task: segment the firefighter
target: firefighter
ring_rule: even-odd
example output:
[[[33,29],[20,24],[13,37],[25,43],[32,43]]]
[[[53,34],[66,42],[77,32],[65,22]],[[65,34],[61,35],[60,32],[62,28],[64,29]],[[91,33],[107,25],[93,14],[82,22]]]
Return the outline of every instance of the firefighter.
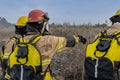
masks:
[[[28,16],[27,29],[27,34],[22,38],[25,42],[25,40],[29,42],[27,42],[24,44],[25,43],[23,42],[19,42],[23,44],[21,45],[20,43],[15,50],[16,51],[10,51],[8,52],[12,54],[9,57],[9,68],[10,74],[9,79],[20,80],[53,80],[54,75],[53,77],[51,70],[50,69],[50,64],[51,60],[56,53],[61,52],[65,50],[69,50],[70,49],[80,42],[83,42],[81,43],[85,44],[87,40],[83,36],[77,35],[72,36],[68,38],[64,37],[60,37],[52,35],[50,35],[48,28],[48,24],[49,18],[47,14],[44,11],[40,10],[31,10]],[[27,56],[21,57],[15,56],[18,55],[19,51],[23,53],[26,52],[24,53],[28,52]],[[31,53],[32,48],[33,48],[34,52],[36,52],[35,54]],[[35,57],[41,58],[39,60],[34,58],[34,59],[31,57]],[[27,61],[24,63],[20,62],[19,60]],[[22,46],[21,49],[17,49],[21,46]],[[40,56],[38,55],[37,51],[39,52]],[[29,46],[30,45],[35,47],[35,48]],[[28,47],[23,47],[26,46],[27,43]],[[40,65],[39,61],[42,62]],[[34,60],[37,60],[35,63]],[[25,54],[21,54],[19,55],[23,55]],[[35,55],[37,54],[38,56]],[[34,62],[29,62],[32,61]],[[10,44],[9,46],[11,46]],[[36,51],[35,49],[36,48]],[[31,51],[28,51],[29,50]],[[12,52],[14,53],[11,53]],[[28,62],[30,63],[27,63]],[[32,64],[33,63],[35,64]],[[37,63],[39,64],[36,64]],[[36,65],[38,66],[35,66]],[[24,74],[25,73],[27,74]],[[32,78],[29,78],[30,77]]]
[[[120,42],[120,36],[119,38],[120,34],[120,9],[116,11],[115,15],[113,15],[110,19],[112,23],[112,26],[107,29],[108,30],[103,31],[97,35],[96,34],[95,38],[94,42],[93,42],[87,46],[86,51],[85,65],[86,77],[87,79],[85,80],[119,80],[120,59],[119,55],[120,51],[119,52],[120,44],[119,46]],[[108,63],[110,62],[111,64]],[[108,59],[105,59],[106,58]]]
[[[116,11],[115,15],[110,18],[110,19],[112,23],[112,27],[111,27],[107,30],[108,34],[111,34],[116,31],[120,30],[120,9]]]
[[[65,50],[69,49],[75,46],[75,44],[80,43],[78,42],[82,42],[84,45],[86,42],[86,38],[85,38],[82,36],[78,35],[72,36],[69,38],[62,37],[58,37],[53,35],[49,35],[49,32],[46,26],[49,20],[49,18],[44,11],[40,10],[34,10],[30,11],[30,12],[28,16],[27,33],[28,34],[30,35],[26,37],[23,38],[27,38],[36,35],[34,34],[39,34],[43,37],[36,43],[36,48],[38,49],[41,54],[42,58],[42,71],[41,73],[43,77],[43,80],[51,80],[53,79],[49,69],[51,68],[48,68],[52,58],[57,52],[61,52]],[[47,69],[49,70],[46,70]]]
[[[20,17],[19,17],[15,25],[15,31],[16,35],[11,38],[10,39],[2,48],[2,54],[1,59],[2,57],[2,64],[1,62],[3,73],[3,77],[7,79],[9,79],[9,75],[6,74],[8,65],[8,59],[11,52],[14,46],[15,42],[14,38],[15,39],[16,38],[20,38],[26,35],[27,31],[26,33],[26,24],[28,20],[28,17],[26,16],[22,16]]]

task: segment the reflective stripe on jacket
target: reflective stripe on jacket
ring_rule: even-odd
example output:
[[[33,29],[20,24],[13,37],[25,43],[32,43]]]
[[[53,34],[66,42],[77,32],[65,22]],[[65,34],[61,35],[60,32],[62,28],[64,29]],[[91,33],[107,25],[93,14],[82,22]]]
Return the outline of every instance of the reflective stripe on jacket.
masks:
[[[42,57],[42,71],[44,72],[47,68],[50,63],[51,60],[54,54],[57,54],[55,53],[63,51],[71,48],[67,47],[66,48],[67,40],[65,37],[60,37],[49,35],[45,35],[47,36],[43,36],[35,45],[35,46],[38,50],[40,53]],[[15,42],[15,40],[11,40],[11,43],[9,42],[10,43],[5,46],[5,52],[10,52],[11,53],[13,48],[10,46],[13,46]],[[34,36],[35,35],[29,35],[24,37],[25,40],[29,40],[30,38]],[[48,80],[47,78],[46,80]]]

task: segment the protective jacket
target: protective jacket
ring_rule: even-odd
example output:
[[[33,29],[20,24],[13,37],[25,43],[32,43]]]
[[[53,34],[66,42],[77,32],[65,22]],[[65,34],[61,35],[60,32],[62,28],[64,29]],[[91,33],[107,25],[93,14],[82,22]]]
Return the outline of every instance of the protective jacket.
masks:
[[[120,61],[120,53],[119,55],[120,49],[119,50],[120,46],[120,23],[114,23],[109,29],[102,32],[98,34],[96,39],[95,40],[95,41],[89,44],[88,45],[86,49],[85,67],[85,70],[88,78],[86,79],[89,80],[119,80],[119,76],[118,73],[120,66],[119,67]]]
[[[120,23],[116,22],[118,23],[114,23],[111,27],[106,30],[107,34],[110,35],[115,32],[119,30],[120,30]],[[94,39],[95,41],[98,36],[97,34]],[[119,40],[120,42],[120,39],[118,39]]]
[[[6,41],[5,39],[5,45],[2,46],[2,50],[0,51],[1,55],[0,53],[1,64],[3,75],[7,74],[6,73],[6,70],[8,66],[8,59],[12,49],[12,47],[13,46],[14,46],[15,41],[11,39],[7,39]],[[20,38],[21,38],[21,35],[16,35],[13,37]],[[9,45],[13,45],[11,46]]]
[[[63,37],[59,37],[50,35],[44,35],[46,36],[42,36],[42,38],[36,42],[35,46],[40,53],[42,58],[42,72],[46,71],[47,67],[48,69],[48,64],[49,65],[54,54],[58,53],[65,50],[70,49],[70,47],[74,47],[77,42],[78,44],[79,38],[75,37],[67,38]],[[8,58],[9,55],[13,50],[15,44],[15,40],[10,40],[12,41],[9,41],[7,45],[5,45],[4,55],[5,54],[7,55],[4,57]],[[47,72],[45,77],[44,80],[52,80],[51,73],[50,75],[49,69],[48,72]],[[31,35],[31,33],[23,38],[26,40],[28,40],[32,38],[35,34],[33,32]]]

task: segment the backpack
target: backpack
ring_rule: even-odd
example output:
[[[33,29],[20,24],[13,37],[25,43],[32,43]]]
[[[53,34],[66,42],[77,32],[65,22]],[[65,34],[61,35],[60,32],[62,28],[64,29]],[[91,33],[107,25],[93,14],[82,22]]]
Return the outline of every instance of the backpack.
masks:
[[[40,75],[40,72],[42,72],[42,63],[41,56],[39,52],[35,47],[36,46],[34,46],[37,41],[41,39],[42,36],[41,36],[37,34],[38,35],[33,36],[30,40],[26,40],[22,38],[18,39],[19,38],[14,39],[16,40],[16,44],[13,49],[13,51],[10,55],[9,58],[9,62],[10,74],[9,72],[11,79],[12,80],[36,80],[36,76]]]
[[[104,31],[100,33],[95,41],[87,45],[86,52],[85,63],[84,61],[85,68],[86,78],[93,78],[90,80],[119,80],[119,71],[118,73],[120,66],[120,45],[118,41],[118,38],[120,38],[120,31],[117,31],[110,35],[108,35],[106,31]],[[116,78],[118,79],[115,79]]]

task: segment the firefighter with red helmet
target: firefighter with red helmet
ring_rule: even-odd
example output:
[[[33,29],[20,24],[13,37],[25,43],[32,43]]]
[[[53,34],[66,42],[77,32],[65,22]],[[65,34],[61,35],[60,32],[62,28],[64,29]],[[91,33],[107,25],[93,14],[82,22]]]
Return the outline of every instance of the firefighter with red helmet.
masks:
[[[41,10],[33,10],[31,11],[30,12],[28,16],[27,29],[27,35],[25,36],[24,37],[25,40],[31,40],[31,38],[33,38],[36,34],[40,36],[37,36],[42,38],[38,39],[37,40],[35,44],[34,44],[36,49],[37,49],[41,56],[42,64],[42,68],[38,67],[36,70],[36,72],[41,72],[36,74],[38,76],[33,76],[36,77],[30,80],[36,79],[34,80],[53,80],[53,76],[50,70],[50,65],[49,67],[52,57],[53,59],[53,57],[57,52],[61,52],[65,50],[69,50],[70,49],[80,42],[82,42],[84,45],[86,42],[86,38],[82,37],[84,36],[76,35],[72,36],[68,38],[64,37],[60,37],[52,35],[51,36],[48,30],[47,26],[49,19],[48,15],[43,11]],[[12,76],[17,75],[13,73]],[[23,76],[29,74],[24,74],[23,72]],[[12,73],[11,71],[10,73]],[[24,80],[24,78],[22,79]],[[38,70],[40,71],[37,71]]]
[[[28,22],[28,28],[27,26],[28,33],[31,32],[37,32],[42,34],[40,35],[43,35],[50,34],[48,30],[48,24],[49,18],[47,14],[40,10],[34,10],[30,12],[28,16],[29,17]],[[29,27],[29,25],[30,25],[30,26]]]

